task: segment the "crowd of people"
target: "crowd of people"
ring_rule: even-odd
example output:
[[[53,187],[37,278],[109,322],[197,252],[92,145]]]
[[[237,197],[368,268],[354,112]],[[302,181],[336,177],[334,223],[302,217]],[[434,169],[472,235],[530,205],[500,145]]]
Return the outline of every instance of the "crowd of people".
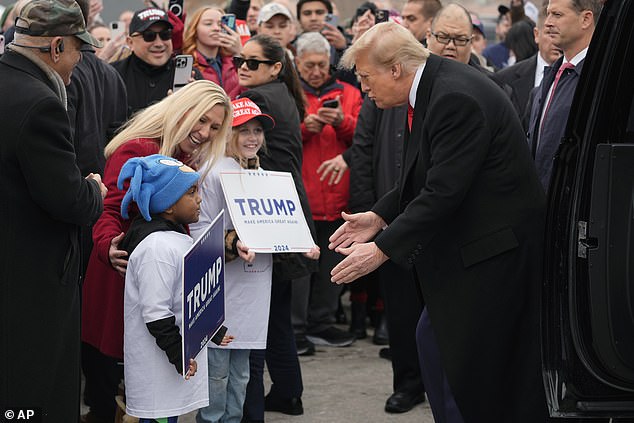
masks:
[[[539,343],[539,296],[545,203],[558,147],[601,6],[601,0],[515,0],[499,6],[495,40],[490,40],[479,16],[458,3],[443,4],[440,0],[406,0],[399,12],[387,1],[363,2],[351,17],[340,16],[332,0],[230,0],[224,8],[208,5],[180,14],[150,0],[144,9],[121,11],[118,22],[126,31],[114,35],[101,18],[102,0],[17,0],[0,18],[5,47],[0,58],[0,127],[4,131],[0,148],[0,215],[9,225],[2,234],[0,368],[0,406],[34,405],[42,410],[44,422],[113,423],[121,394],[127,414],[143,422],[177,422],[178,416],[197,410],[196,422],[264,422],[265,411],[304,415],[300,356],[316,354],[315,345],[345,347],[367,336],[367,324],[375,325],[373,340],[393,366],[393,392],[384,404],[387,413],[404,413],[428,399],[436,422],[549,422],[541,375]],[[221,210],[226,210],[219,173],[244,169],[290,172],[315,246],[307,253],[256,254],[240,239],[230,219],[225,224],[226,328],[184,369],[180,320],[182,255]],[[177,90],[174,83],[177,56],[191,55],[193,66],[189,83]],[[348,317],[340,304],[348,290],[351,313]],[[265,362],[272,382],[268,394],[263,383]],[[237,17],[235,28],[222,19],[228,13]],[[91,411],[78,416],[81,397]],[[85,378],[83,397],[80,391],[80,370]]]

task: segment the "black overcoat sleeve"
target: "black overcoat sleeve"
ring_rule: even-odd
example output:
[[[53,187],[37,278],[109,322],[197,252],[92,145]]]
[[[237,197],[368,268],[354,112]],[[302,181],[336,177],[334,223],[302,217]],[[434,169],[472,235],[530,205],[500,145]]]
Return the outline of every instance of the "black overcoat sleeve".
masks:
[[[81,175],[76,163],[75,153],[71,141],[67,115],[64,109],[59,106],[59,101],[47,97],[34,106],[21,123],[19,138],[22,144],[17,147],[17,157],[31,197],[40,207],[56,220],[78,225],[92,225],[103,211],[103,203],[98,185],[95,181],[87,180]]]
[[[411,170],[415,175],[417,170],[424,169],[424,183],[418,192],[408,193],[408,174],[404,175],[400,188],[396,188],[384,196],[373,209],[389,223],[388,227],[378,235],[375,241],[378,247],[394,261],[402,265],[412,265],[421,256],[417,253],[426,248],[431,240],[442,226],[461,205],[471,186],[486,159],[492,137],[487,127],[483,112],[475,100],[469,96],[461,93],[452,93],[439,97],[434,103],[430,103],[429,109],[434,113],[426,118],[421,131],[414,131],[408,142],[417,144],[408,147],[404,165],[407,173],[407,165],[414,159],[414,164]],[[399,189],[406,194],[399,196]]]

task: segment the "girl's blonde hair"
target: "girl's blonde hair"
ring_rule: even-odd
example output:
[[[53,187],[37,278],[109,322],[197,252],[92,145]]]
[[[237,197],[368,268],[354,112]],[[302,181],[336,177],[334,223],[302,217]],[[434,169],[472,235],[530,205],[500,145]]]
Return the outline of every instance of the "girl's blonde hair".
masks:
[[[214,107],[219,105],[224,108],[225,114],[221,127],[212,141],[203,143],[195,152],[189,164],[199,169],[204,166],[210,168],[216,160],[224,156],[226,141],[232,126],[232,106],[229,98],[222,88],[213,82],[205,80],[199,80],[191,83],[159,102],[140,111],[131,118],[105,148],[105,157],[109,158],[115,151],[119,147],[127,141],[140,138],[154,138],[160,140],[160,154],[173,157],[176,155],[178,144],[189,136],[194,126],[204,114]]]
[[[242,125],[240,125],[233,128],[227,142],[226,149],[226,156],[236,158],[240,162],[246,161],[248,159],[242,156],[240,152],[239,143],[239,130]],[[263,132],[263,143],[258,151],[266,151],[266,140]],[[247,123],[245,122],[243,125]]]
[[[204,13],[209,10],[214,10],[218,11],[222,15],[226,14],[222,8],[214,6],[205,6],[199,9],[198,9],[187,19],[188,23],[183,36],[183,54],[193,55],[196,62],[196,55],[193,54],[197,48],[197,27]]]

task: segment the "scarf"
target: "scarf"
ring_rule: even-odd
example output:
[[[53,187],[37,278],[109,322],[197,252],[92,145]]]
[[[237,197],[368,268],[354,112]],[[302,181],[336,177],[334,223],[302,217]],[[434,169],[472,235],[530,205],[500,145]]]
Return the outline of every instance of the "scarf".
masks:
[[[65,84],[57,72],[34,53],[27,48],[21,47],[14,44],[9,44],[6,48],[24,56],[40,68],[52,83],[54,91],[62,103],[66,111],[67,109],[67,96]]]

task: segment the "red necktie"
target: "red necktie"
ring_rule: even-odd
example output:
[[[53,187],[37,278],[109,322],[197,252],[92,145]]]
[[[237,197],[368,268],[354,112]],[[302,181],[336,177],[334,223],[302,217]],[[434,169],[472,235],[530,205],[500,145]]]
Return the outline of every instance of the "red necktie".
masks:
[[[551,104],[556,93],[556,89],[559,81],[565,69],[573,69],[574,65],[569,62],[564,62],[560,67],[557,72],[554,80],[552,89],[550,97],[545,109],[542,120],[541,119],[540,132],[542,128],[547,115]]]
[[[414,108],[410,105],[408,103],[408,126],[411,133],[413,118],[414,112]]]

